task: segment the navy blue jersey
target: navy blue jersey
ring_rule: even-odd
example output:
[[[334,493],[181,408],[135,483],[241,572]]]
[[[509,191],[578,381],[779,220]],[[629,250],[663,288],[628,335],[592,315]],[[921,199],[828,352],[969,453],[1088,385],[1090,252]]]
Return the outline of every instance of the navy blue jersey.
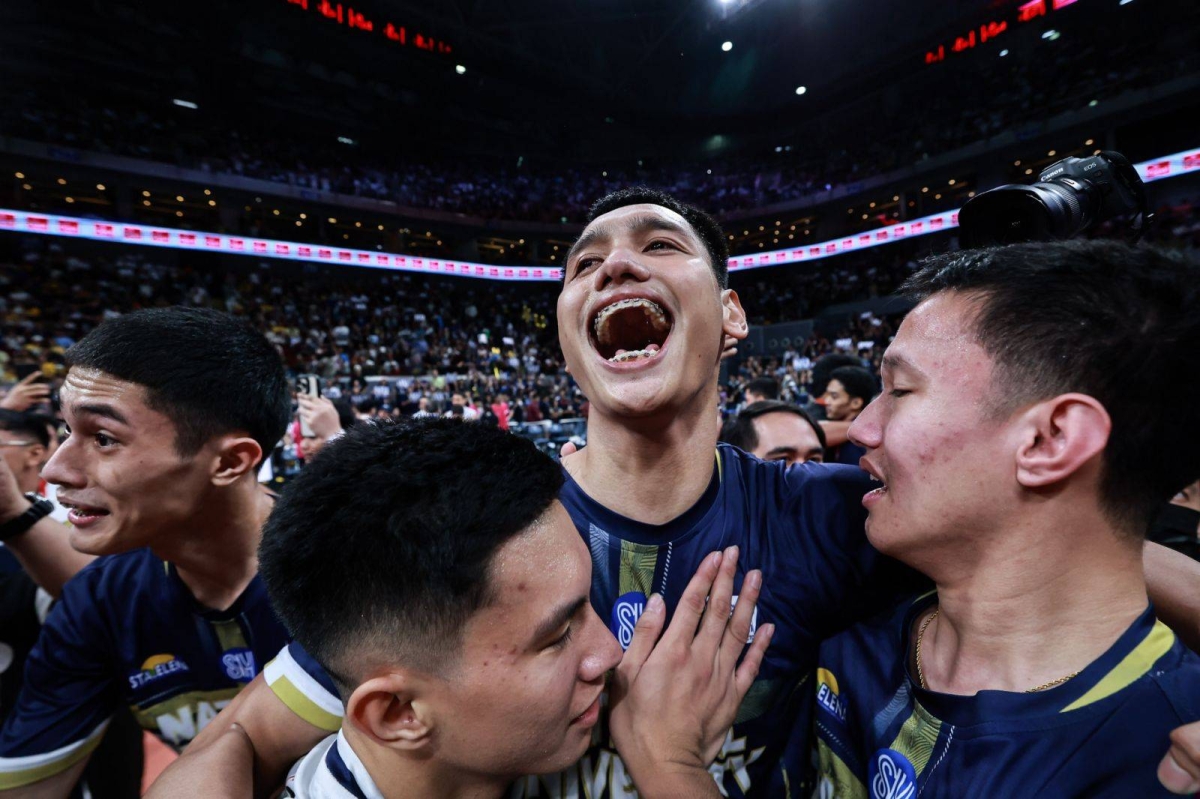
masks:
[[[289,636],[270,608],[264,585],[257,575],[229,610],[217,612],[200,607],[171,566],[144,549],[96,560],[66,584],[60,602],[53,608],[27,661],[24,686],[0,734],[0,789],[32,783],[60,772],[87,756],[99,741],[109,717],[122,703],[130,707],[141,726],[176,747],[188,742],[260,671],[260,664],[286,644]]]
[[[786,467],[780,462],[766,463],[726,444],[718,446],[711,484],[694,507],[666,525],[650,525],[628,519],[595,502],[568,476],[560,498],[589,546],[593,563],[591,602],[624,647],[629,645],[635,623],[651,593],[659,592],[671,611],[705,556],[733,545],[741,547],[735,595],[747,570],[763,570],[763,587],[753,625],[776,624],[776,631],[760,672],[711,771],[730,796],[804,795],[804,784],[811,771],[809,763],[813,675],[818,644],[823,639],[895,598],[897,581],[908,574],[874,552],[866,540],[861,498],[870,487],[867,475],[859,469],[817,464]],[[576,765],[562,774],[526,778],[515,785],[511,796],[629,797],[637,795],[607,734],[606,714],[602,714],[590,749]],[[297,713],[326,730],[336,729],[336,718],[328,712],[337,703],[331,684],[295,643],[266,669],[268,683]],[[798,730],[798,739],[788,747],[789,736]]]
[[[919,688],[908,671],[912,624],[937,598],[930,595],[874,622],[858,625],[827,641],[821,648],[818,673],[816,721],[820,792],[822,799],[880,799],[988,797],[1109,797],[1120,799],[1172,796],[1156,780],[1156,767],[1169,747],[1170,730],[1200,718],[1200,659],[1177,642],[1175,635],[1147,609],[1110,648],[1075,677],[1057,687],[1033,693],[982,691],[972,696],[940,694]]]

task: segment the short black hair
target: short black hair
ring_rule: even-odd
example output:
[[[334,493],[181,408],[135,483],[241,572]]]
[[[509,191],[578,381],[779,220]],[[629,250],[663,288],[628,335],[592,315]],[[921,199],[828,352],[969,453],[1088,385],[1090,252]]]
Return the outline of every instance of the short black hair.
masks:
[[[758,434],[752,420],[770,413],[781,412],[791,413],[803,419],[812,427],[823,449],[828,446],[823,428],[801,407],[786,402],[775,400],[763,400],[751,404],[745,407],[724,426],[720,440],[748,452],[753,451],[759,444]]]
[[[863,360],[855,356],[842,353],[829,353],[817,359],[812,368],[810,391],[812,396],[819,397],[825,393],[831,374],[835,369],[845,366],[863,366]]]
[[[720,224],[710,215],[692,206],[683,203],[664,191],[642,186],[627,188],[613,192],[599,199],[590,207],[588,222],[617,209],[632,205],[649,204],[661,206],[682,216],[691,226],[707,252],[713,272],[721,289],[727,289],[729,284],[728,271],[729,250]],[[566,273],[566,265],[564,261],[564,278]]]
[[[214,436],[244,430],[268,455],[285,432],[291,416],[291,390],[281,357],[272,344],[246,320],[215,310],[179,306],[139,310],[103,322],[65,353],[67,367],[94,369],[121,380],[145,387],[150,407],[172,418],[176,430],[175,449],[183,456],[192,455]]]
[[[862,399],[864,407],[871,401],[878,392],[876,379],[870,371],[860,366],[842,366],[832,371],[829,376],[830,381],[837,380],[843,387],[849,397]]]
[[[294,638],[332,675],[345,696],[356,687],[364,656],[377,653],[423,670],[442,669],[459,650],[464,622],[491,599],[490,567],[497,550],[543,516],[555,500],[563,482],[562,470],[530,441],[488,426],[445,417],[357,424],[331,443],[288,484],[265,525],[259,552],[259,564],[273,607]]]
[[[978,300],[974,323],[976,338],[995,363],[994,394],[997,414],[1068,392],[1081,392],[1099,401],[1111,416],[1112,428],[1104,454],[1100,491],[1111,519],[1144,534],[1160,505],[1200,476],[1200,350],[1200,265],[1179,253],[1113,241],[1077,241],[1027,243],[958,252],[932,257],[904,284],[902,291],[919,302],[939,292],[961,292]]]
[[[775,379],[770,377],[758,377],[748,382],[744,388],[744,393],[754,393],[763,397],[768,400],[777,400],[779,396],[780,388],[779,382]]]
[[[27,412],[21,412],[0,408],[0,430],[19,435],[28,436],[44,447],[49,448],[50,444],[50,434],[47,424],[47,417]]]

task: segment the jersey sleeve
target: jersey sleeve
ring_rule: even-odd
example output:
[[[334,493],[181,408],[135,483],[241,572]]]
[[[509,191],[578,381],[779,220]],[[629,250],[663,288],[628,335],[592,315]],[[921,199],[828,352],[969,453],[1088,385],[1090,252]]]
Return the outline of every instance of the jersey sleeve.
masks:
[[[328,732],[337,732],[341,726],[344,709],[333,682],[321,666],[297,642],[291,642],[264,668],[264,676],[270,688],[281,701],[298,716],[314,726]]]
[[[99,572],[88,568],[65,585],[61,601],[50,612],[37,641],[26,662],[25,680],[13,709],[0,732],[0,790],[32,784],[61,773],[87,757],[99,743],[112,713],[119,705],[121,696],[112,659],[106,624],[92,587]]]
[[[795,559],[807,572],[803,577],[807,590],[812,592],[806,605],[812,615],[808,626],[823,639],[858,621],[866,620],[892,608],[900,598],[919,592],[929,582],[922,575],[900,563],[879,553],[868,541],[865,528],[867,513],[861,498],[873,487],[867,474],[857,467],[823,464],[800,464],[787,470],[785,478],[788,485],[785,512],[790,518],[795,533],[790,545],[796,548]]]

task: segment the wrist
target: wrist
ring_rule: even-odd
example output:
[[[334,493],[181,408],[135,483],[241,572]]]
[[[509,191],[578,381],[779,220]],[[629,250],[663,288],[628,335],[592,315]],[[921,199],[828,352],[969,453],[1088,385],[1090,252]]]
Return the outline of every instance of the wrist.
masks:
[[[685,766],[677,764],[666,765],[653,763],[651,768],[630,771],[640,795],[645,799],[682,799],[686,797],[693,799],[711,796],[721,796],[714,778],[708,770],[698,765]]]
[[[0,525],[16,519],[23,515],[33,504],[24,494],[19,494],[11,501],[6,503],[0,507]]]

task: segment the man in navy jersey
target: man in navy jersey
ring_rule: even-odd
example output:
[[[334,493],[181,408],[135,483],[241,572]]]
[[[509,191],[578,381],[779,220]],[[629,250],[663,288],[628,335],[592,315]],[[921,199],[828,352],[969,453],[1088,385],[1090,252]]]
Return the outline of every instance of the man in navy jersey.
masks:
[[[558,306],[559,337],[568,367],[590,402],[588,447],[563,459],[568,481],[559,495],[593,556],[591,604],[625,647],[650,595],[658,592],[671,610],[700,562],[712,550],[739,545],[742,570],[762,570],[764,587],[755,624],[775,623],[776,633],[757,679],[710,771],[728,796],[805,795],[808,778],[813,681],[818,643],[873,610],[889,606],[904,584],[897,568],[886,568],[865,539],[862,497],[870,488],[869,477],[857,467],[766,463],[728,446],[716,446],[718,369],[725,339],[740,340],[747,334],[746,318],[736,293],[728,288],[726,241],[713,219],[657,191],[632,190],[608,196],[595,205],[592,221],[568,255]],[[245,728],[254,747],[261,791],[273,786],[293,763],[340,723],[340,704],[332,685],[301,648],[293,645],[264,670],[271,691],[252,684],[193,752],[195,756],[233,720]],[[587,753],[563,775],[531,777],[514,785],[512,796],[545,796],[577,786],[578,795],[623,797],[637,795],[622,760],[610,745],[603,718]],[[1182,620],[1200,616],[1191,591],[1196,581],[1162,579],[1163,590],[1174,589]],[[169,772],[160,796],[203,777],[206,768],[189,769],[187,754]],[[1190,562],[1169,576],[1195,578]]]
[[[79,552],[101,556],[68,581],[27,661],[24,686],[0,734],[0,789],[13,789],[10,795],[67,796],[104,732],[109,717],[120,704],[130,706],[141,725],[175,746],[188,743],[288,640],[257,577],[256,544],[272,501],[257,485],[257,465],[283,434],[290,411],[290,393],[281,359],[271,344],[246,322],[211,310],[172,308],[141,311],[104,322],[66,353],[69,370],[61,394],[62,412],[71,432],[45,467],[44,477],[59,486],[58,500],[70,510],[70,545]]]
[[[950,254],[929,259],[904,287],[920,304],[910,312],[883,358],[884,393],[853,422],[850,439],[867,450],[862,466],[883,484],[866,496],[868,538],[880,549],[932,577],[937,590],[903,603],[896,611],[835,636],[821,647],[816,693],[821,797],[844,799],[925,796],[1149,797],[1168,794],[1155,775],[1173,728],[1200,719],[1200,657],[1184,648],[1147,602],[1142,553],[1145,534],[1162,503],[1200,474],[1200,383],[1177,381],[1178,372],[1200,373],[1200,268],[1172,255],[1112,242],[1035,243]]]

